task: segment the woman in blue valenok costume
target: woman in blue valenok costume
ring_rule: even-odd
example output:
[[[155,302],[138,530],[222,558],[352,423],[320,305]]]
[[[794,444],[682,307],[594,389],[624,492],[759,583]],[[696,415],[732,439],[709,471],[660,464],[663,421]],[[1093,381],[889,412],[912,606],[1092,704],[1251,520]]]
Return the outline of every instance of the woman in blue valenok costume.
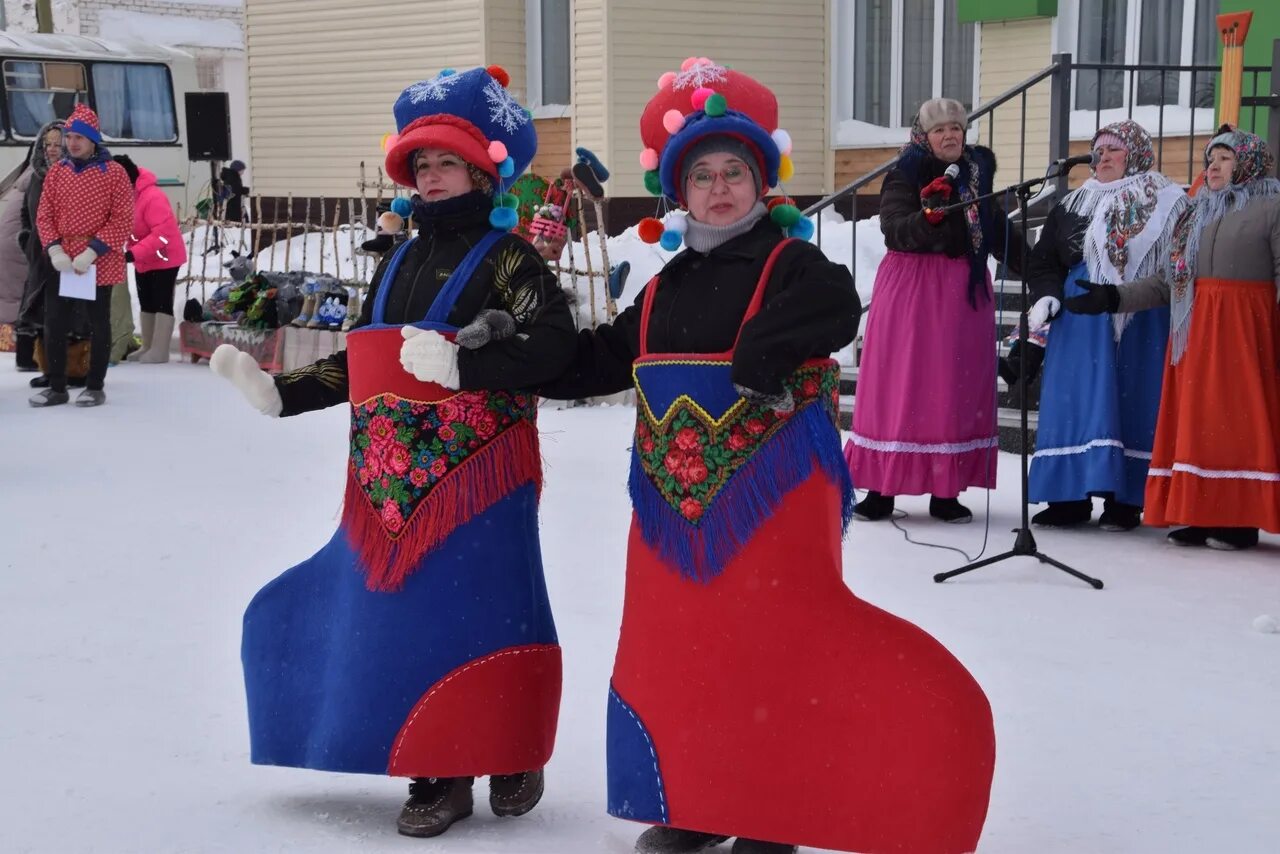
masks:
[[[622,625],[608,699],[608,810],[617,817],[653,825],[638,836],[635,850],[644,854],[689,854],[734,837],[733,854],[794,854],[797,845],[852,851],[958,854],[976,849],[987,807],[994,757],[991,707],[972,676],[928,633],[856,597],[842,580],[841,535],[852,509],[852,491],[835,421],[839,368],[829,355],[854,339],[861,307],[848,272],[804,239],[810,224],[784,199],[769,210],[764,195],[791,171],[789,138],[778,127],[778,104],[773,91],[741,72],[695,57],[662,78],[640,121],[646,184],[689,213],[641,227],[669,249],[685,244],[612,324],[581,332],[572,369],[542,390],[549,396],[572,398],[636,388],[637,416],[629,482],[633,508]]]
[[[520,391],[558,374],[572,355],[574,323],[557,283],[528,243],[507,232],[517,218],[505,186],[526,168],[537,146],[530,116],[506,93],[506,72],[493,68],[449,71],[406,88],[393,107],[398,133],[388,138],[386,168],[393,181],[418,190],[413,205],[418,233],[378,268],[359,324],[347,336],[347,350],[305,368],[272,379],[247,355],[223,345],[211,364],[265,414],[286,416],[344,403],[352,409],[345,505],[339,529],[318,553],[263,587],[245,613],[242,649],[248,700],[252,758],[254,763],[414,777],[398,826],[405,835],[435,836],[472,812],[472,778],[490,774],[490,805],[497,815],[519,815],[534,808],[543,791],[542,769],[552,750],[560,698],[560,653],[543,577],[537,527],[541,472],[533,397]]]
[[[1048,336],[1035,454],[1030,468],[1030,500],[1050,504],[1031,520],[1042,527],[1070,527],[1090,521],[1093,495],[1105,498],[1100,528],[1112,531],[1132,530],[1140,525],[1145,485],[1153,447],[1169,323],[1167,307],[1104,316],[1059,313],[1062,301],[1085,292],[1079,281],[1118,284],[1150,275],[1167,259],[1173,227],[1188,200],[1181,189],[1154,169],[1155,161],[1150,135],[1134,121],[1121,121],[1099,129],[1092,142],[1099,159],[1092,178],[1067,196],[1050,213],[1029,264],[1028,283],[1035,301],[1028,320],[1033,328],[1056,316]]]

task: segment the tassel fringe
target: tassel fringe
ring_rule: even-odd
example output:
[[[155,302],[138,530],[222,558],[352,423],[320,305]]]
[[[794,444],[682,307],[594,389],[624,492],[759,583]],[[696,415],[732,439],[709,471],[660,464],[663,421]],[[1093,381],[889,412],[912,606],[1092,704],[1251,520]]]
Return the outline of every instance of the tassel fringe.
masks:
[[[542,470],[536,426],[527,421],[521,421],[474,453],[443,478],[417,507],[398,534],[391,535],[383,525],[380,514],[360,487],[354,471],[349,469],[342,516],[340,525],[361,562],[369,590],[387,592],[399,590],[427,552],[439,547],[454,531],[522,486],[533,482],[540,497],[542,482]]]
[[[728,480],[697,523],[691,523],[667,502],[645,474],[638,454],[633,449],[629,491],[644,541],[687,579],[708,583],[718,576],[774,511],[785,495],[819,471],[841,488],[841,525],[844,532],[852,519],[855,497],[837,432],[829,414],[822,406],[813,404],[796,415],[772,437]]]

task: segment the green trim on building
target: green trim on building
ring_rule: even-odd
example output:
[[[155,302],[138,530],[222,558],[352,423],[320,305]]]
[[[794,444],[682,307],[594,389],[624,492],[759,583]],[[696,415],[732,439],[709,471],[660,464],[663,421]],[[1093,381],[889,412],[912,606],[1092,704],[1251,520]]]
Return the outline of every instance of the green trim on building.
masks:
[[[1220,0],[1220,14],[1252,10],[1253,16],[1244,48],[1244,65],[1249,66],[1271,66],[1273,57],[1273,46],[1276,39],[1280,37],[1280,4],[1272,0]],[[1255,115],[1253,108],[1245,107],[1241,109],[1241,126],[1267,137],[1269,117],[1267,108],[1258,108]],[[1267,95],[1270,90],[1270,74],[1259,74],[1257,95]],[[1246,97],[1253,94],[1253,75],[1246,72],[1243,82],[1243,93]],[[1272,140],[1273,145],[1280,144],[1280,140]],[[1221,58],[1221,47],[1217,53]]]
[[[957,9],[958,20],[962,23],[991,22],[1041,17],[1052,17],[1057,15],[1058,0],[958,0]]]

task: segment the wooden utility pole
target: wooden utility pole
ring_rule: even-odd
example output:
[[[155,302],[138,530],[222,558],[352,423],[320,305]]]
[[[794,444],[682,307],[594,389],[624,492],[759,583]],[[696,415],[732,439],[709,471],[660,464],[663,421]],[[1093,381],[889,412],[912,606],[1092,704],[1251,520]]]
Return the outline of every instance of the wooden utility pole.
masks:
[[[54,33],[52,9],[52,0],[37,0],[36,5],[37,27],[37,32],[42,33]]]

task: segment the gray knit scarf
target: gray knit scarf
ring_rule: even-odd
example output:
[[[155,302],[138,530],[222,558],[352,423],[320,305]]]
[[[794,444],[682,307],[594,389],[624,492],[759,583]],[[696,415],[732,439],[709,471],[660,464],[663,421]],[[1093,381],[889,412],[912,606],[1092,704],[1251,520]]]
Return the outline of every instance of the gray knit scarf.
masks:
[[[687,217],[687,229],[684,239],[685,244],[694,251],[705,254],[733,238],[750,231],[768,211],[763,201],[758,201],[745,216],[736,222],[723,226],[714,226],[699,222],[691,216]]]

